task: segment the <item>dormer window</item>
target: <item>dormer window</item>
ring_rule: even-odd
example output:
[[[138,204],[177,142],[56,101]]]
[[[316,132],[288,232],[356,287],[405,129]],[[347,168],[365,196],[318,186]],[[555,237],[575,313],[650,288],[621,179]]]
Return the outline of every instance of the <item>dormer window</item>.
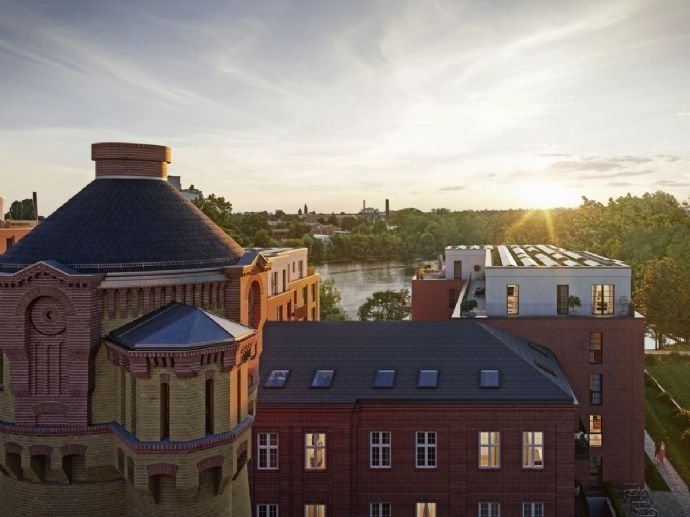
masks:
[[[419,370],[417,388],[436,388],[438,385],[438,370]]]
[[[374,388],[390,388],[394,387],[396,374],[396,370],[377,370],[375,375],[374,384]]]
[[[481,370],[480,375],[480,388],[496,388],[500,387],[500,370]]]
[[[265,384],[265,388],[283,388],[287,381],[290,371],[291,370],[272,370]]]
[[[333,380],[334,374],[334,370],[316,370],[312,381],[311,388],[330,388]]]

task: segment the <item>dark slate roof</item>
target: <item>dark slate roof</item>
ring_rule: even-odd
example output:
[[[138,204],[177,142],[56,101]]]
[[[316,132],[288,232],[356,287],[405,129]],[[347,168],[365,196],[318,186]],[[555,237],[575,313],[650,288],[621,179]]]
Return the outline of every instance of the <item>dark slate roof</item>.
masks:
[[[575,396],[553,353],[548,349],[530,344],[523,340],[473,321],[424,322],[420,321],[342,322],[269,322],[265,325],[260,370],[260,404],[349,404],[357,401],[382,400],[401,402],[434,401],[444,403],[577,404]],[[391,389],[372,388],[376,369],[397,369],[395,387]],[[310,388],[316,369],[335,369],[335,374],[331,388]],[[484,369],[500,369],[500,388],[479,388],[480,372]],[[419,369],[438,369],[438,388],[417,388]],[[284,388],[265,388],[271,370],[291,370]]]
[[[256,333],[253,329],[195,307],[177,303],[172,303],[123,326],[113,331],[108,335],[108,339],[131,350],[180,350],[198,348],[233,342]]]
[[[87,273],[181,269],[232,265],[244,254],[243,249],[191,203],[183,198],[168,181],[145,179],[96,179],[0,256],[0,272],[14,272],[40,261],[57,261],[78,272]]]

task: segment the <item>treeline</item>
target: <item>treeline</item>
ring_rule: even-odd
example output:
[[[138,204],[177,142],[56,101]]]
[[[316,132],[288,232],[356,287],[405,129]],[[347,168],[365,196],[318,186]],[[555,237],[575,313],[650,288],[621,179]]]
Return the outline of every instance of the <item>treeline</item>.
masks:
[[[551,244],[573,250],[586,250],[605,256],[622,260],[633,267],[634,299],[640,311],[647,316],[650,326],[660,340],[664,336],[683,341],[690,340],[690,207],[664,191],[636,196],[627,195],[602,203],[584,198],[580,207],[545,210],[512,210],[454,211],[439,209],[426,213],[412,208],[396,211],[387,222],[351,218],[347,222],[349,234],[331,236],[331,244],[325,244],[311,235],[310,228],[297,216],[277,214],[290,230],[288,239],[281,242],[281,246],[307,246],[313,263],[334,260],[350,260],[435,258],[448,245],[471,244]],[[276,244],[272,238],[269,214],[236,215],[231,213],[231,206],[221,198],[198,201],[198,206],[242,245],[269,246]],[[219,199],[227,204],[217,215],[207,204],[216,205]]]

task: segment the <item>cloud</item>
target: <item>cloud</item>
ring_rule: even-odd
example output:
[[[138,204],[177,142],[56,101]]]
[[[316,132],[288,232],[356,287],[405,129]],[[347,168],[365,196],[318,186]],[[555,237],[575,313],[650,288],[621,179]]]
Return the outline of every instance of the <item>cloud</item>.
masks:
[[[617,181],[613,181],[615,182],[611,182],[607,183],[607,186],[614,187],[622,187],[635,186],[635,184],[629,182]]]
[[[690,187],[690,182],[686,181],[668,180],[661,180],[657,182],[656,181],[656,185],[666,187]]]
[[[668,154],[657,154],[655,157],[658,159],[663,159],[667,161],[672,162],[678,161],[682,159],[682,157],[680,156]]]
[[[690,118],[690,107],[686,108],[684,108],[677,112],[677,116],[679,117],[686,118]]]
[[[439,192],[458,191],[464,190],[467,187],[463,186],[447,186],[439,189]]]
[[[602,172],[621,168],[622,164],[610,161],[559,161],[550,165],[549,169],[554,171],[569,172],[592,171]]]
[[[579,177],[581,179],[603,179],[622,178],[639,176],[643,176],[656,173],[656,171],[649,169],[643,169],[645,170],[631,171],[625,171],[610,173],[604,172],[596,174],[586,174]]]

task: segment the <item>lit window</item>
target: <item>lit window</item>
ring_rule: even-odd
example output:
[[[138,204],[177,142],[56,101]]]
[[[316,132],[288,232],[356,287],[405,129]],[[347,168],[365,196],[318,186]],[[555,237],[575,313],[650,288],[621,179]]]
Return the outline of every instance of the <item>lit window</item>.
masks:
[[[589,362],[592,364],[601,364],[603,359],[603,336],[602,332],[590,332],[589,337]]]
[[[481,370],[480,375],[480,388],[496,388],[500,386],[500,375],[499,370]]]
[[[325,433],[305,433],[305,469],[310,470],[322,470],[326,468],[326,437]]]
[[[602,405],[602,374],[596,374],[590,374],[590,405]]]
[[[258,457],[257,468],[261,470],[266,469],[278,469],[278,433],[257,433],[257,445]]]
[[[590,447],[602,447],[602,419],[601,415],[590,415],[589,420],[589,434],[590,432],[589,443]]]
[[[305,517],[326,517],[326,504],[306,504],[305,507]]]
[[[415,517],[436,517],[437,513],[436,512],[436,503],[432,502],[422,502],[416,504],[416,512]]]
[[[436,388],[438,384],[438,370],[419,370],[417,388]]]
[[[544,464],[544,451],[543,432],[527,431],[529,432],[523,432],[523,468],[543,468]]]
[[[395,385],[396,370],[377,370],[376,373],[374,383],[374,388],[391,388]]]
[[[289,375],[290,370],[272,370],[265,384],[265,387],[270,388],[283,388],[285,385]]]
[[[479,432],[479,468],[496,468],[500,467],[500,432]]]
[[[500,503],[496,502],[479,502],[478,515],[480,517],[500,517]]]
[[[378,502],[376,503],[370,503],[370,514],[369,512],[370,517],[391,517],[391,503],[384,503]]]
[[[544,517],[544,510],[542,502],[523,502],[522,517]]]
[[[333,380],[334,374],[334,370],[316,370],[312,382],[311,387],[316,388],[330,388]]]
[[[436,432],[416,432],[416,464],[417,468],[434,468],[437,466],[436,459],[436,451],[437,439]]]
[[[370,467],[375,468],[390,468],[391,464],[391,433],[384,431],[376,431],[370,433]]]
[[[258,504],[257,507],[257,517],[278,517],[278,505],[274,504]]]
[[[507,315],[519,315],[519,285],[507,285],[507,290],[506,305]]]
[[[615,290],[613,284],[596,284],[592,286],[592,314],[601,315],[610,315],[614,314],[614,294]]]

